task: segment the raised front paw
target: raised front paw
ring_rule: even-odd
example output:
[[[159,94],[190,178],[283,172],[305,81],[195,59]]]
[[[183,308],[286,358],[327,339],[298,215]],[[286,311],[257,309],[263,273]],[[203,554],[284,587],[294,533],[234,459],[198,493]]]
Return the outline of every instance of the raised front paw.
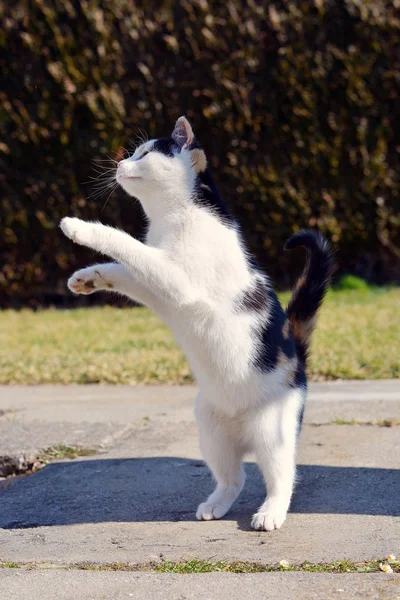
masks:
[[[67,283],[68,287],[73,293],[87,295],[99,290],[111,289],[114,287],[113,283],[101,275],[100,271],[89,266],[88,268],[77,271],[70,277]]]
[[[93,228],[91,223],[87,223],[77,218],[66,217],[61,220],[60,224],[60,228],[67,237],[76,243],[83,245],[90,245],[91,240],[92,236],[92,230]]]

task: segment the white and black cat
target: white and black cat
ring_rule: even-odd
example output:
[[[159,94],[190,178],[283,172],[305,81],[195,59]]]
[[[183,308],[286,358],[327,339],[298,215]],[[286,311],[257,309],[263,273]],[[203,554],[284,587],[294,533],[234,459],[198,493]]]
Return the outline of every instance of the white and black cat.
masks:
[[[254,452],[266,482],[268,493],[265,501],[254,515],[251,524],[254,529],[267,531],[280,528],[286,518],[295,479],[295,450],[302,419],[307,387],[305,371],[308,348],[316,314],[331,278],[333,262],[329,245],[320,234],[310,231],[295,233],[286,244],[287,250],[303,246],[308,250],[308,261],[304,272],[297,284],[286,312],[282,309],[268,277],[256,264],[247,250],[237,224],[224,205],[207,166],[206,156],[195,139],[189,122],[182,116],[177,122],[171,137],[147,141],[137,148],[134,154],[117,165],[116,180],[129,195],[139,199],[149,221],[146,242],[142,243],[122,231],[97,223],[85,222],[77,218],[63,218],[60,228],[70,239],[110,257],[116,262],[95,265],[78,271],[68,280],[68,287],[77,294],[89,294],[99,290],[118,292],[147,306],[160,316],[173,332],[187,356],[200,388],[195,409],[202,453],[216,480],[216,490],[197,508],[197,519],[202,520],[217,519],[225,515],[243,488],[245,477],[241,461],[247,453]]]

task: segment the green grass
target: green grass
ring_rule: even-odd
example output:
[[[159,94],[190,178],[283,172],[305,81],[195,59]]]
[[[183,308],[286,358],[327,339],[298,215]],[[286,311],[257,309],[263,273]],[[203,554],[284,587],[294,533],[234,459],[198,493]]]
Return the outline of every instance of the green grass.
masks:
[[[0,384],[76,383],[149,384],[162,383],[182,384],[192,382],[191,372],[183,354],[176,344],[172,335],[159,319],[144,308],[119,309],[110,307],[67,310],[47,310],[35,313],[27,310],[0,312]],[[400,289],[368,289],[330,291],[324,304],[314,337],[309,371],[311,380],[362,378],[374,379],[400,377],[400,337],[398,323],[400,304]],[[281,294],[283,304],[287,302],[289,294]]]
[[[164,560],[160,563],[146,563],[142,564],[122,563],[99,563],[83,562],[64,565],[48,563],[26,563],[0,562],[0,568],[13,568],[46,569],[55,568],[73,570],[98,571],[118,571],[172,573],[179,574],[222,572],[229,573],[255,573],[278,572],[304,572],[327,573],[367,573],[382,572],[379,564],[390,564],[394,573],[400,573],[400,560],[385,560],[344,561],[339,560],[328,563],[311,563],[307,561],[299,564],[289,564],[284,567],[279,564],[263,564],[248,562],[231,562],[219,561],[213,562],[205,560],[193,559],[184,561],[172,561]]]
[[[7,568],[16,569],[21,568],[21,564],[15,562],[5,561],[0,561],[0,568]]]
[[[156,572],[185,574],[192,573],[227,572],[232,573],[290,572],[344,573],[371,572],[380,572],[380,563],[387,563],[387,561],[373,560],[361,561],[357,562],[353,561],[336,561],[329,563],[310,563],[306,561],[300,564],[289,565],[284,567],[279,564],[265,565],[256,563],[240,562],[229,563],[224,561],[212,562],[194,559],[189,561],[182,561],[176,562],[164,561],[155,567]],[[391,561],[390,564],[394,572],[400,572],[400,561]]]
[[[396,427],[400,426],[400,420],[392,419],[393,420],[386,419],[370,421],[365,421],[357,419],[358,420],[347,420],[339,418],[333,421],[332,424],[336,425],[365,426],[391,427]]]
[[[335,286],[334,286],[336,290],[349,290],[368,291],[370,287],[368,283],[364,280],[360,278],[353,275],[345,275],[340,279],[336,282]]]
[[[38,460],[43,463],[47,463],[52,461],[64,459],[73,459],[84,456],[90,456],[96,454],[97,452],[94,448],[78,447],[74,447],[62,445],[56,445],[48,448],[40,452],[38,456]]]

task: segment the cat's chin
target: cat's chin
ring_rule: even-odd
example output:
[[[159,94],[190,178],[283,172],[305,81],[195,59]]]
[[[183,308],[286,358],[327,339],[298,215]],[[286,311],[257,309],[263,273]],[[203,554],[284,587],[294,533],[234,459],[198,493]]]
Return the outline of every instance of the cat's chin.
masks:
[[[140,177],[136,177],[125,175],[117,175],[116,180],[119,185],[123,188],[125,192],[131,196],[136,196],[138,189],[138,184],[144,179]]]

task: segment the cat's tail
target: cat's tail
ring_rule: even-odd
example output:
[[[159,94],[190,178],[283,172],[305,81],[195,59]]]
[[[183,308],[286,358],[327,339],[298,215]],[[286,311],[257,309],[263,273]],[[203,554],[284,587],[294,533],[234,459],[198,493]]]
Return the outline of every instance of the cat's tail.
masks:
[[[290,237],[284,246],[285,250],[291,250],[300,247],[306,248],[308,256],[305,268],[295,287],[287,308],[288,315],[300,359],[306,364],[311,337],[316,323],[316,315],[325,295],[334,271],[333,253],[329,243],[320,233],[309,230],[303,230]]]

